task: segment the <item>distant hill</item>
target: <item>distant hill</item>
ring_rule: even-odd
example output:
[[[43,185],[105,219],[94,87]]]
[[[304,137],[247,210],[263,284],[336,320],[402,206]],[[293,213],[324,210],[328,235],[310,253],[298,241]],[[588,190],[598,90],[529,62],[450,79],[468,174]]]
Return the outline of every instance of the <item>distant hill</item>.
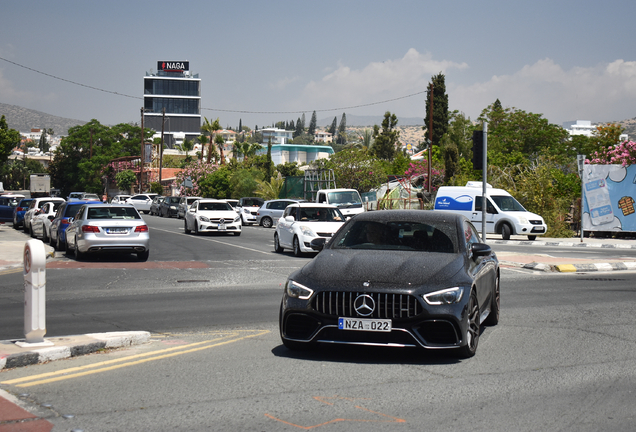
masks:
[[[0,117],[4,114],[9,128],[14,129],[20,132],[29,132],[32,128],[47,129],[52,129],[55,135],[67,135],[68,129],[74,126],[83,125],[88,123],[84,121],[69,119],[48,114],[38,111],[17,106],[0,103]]]

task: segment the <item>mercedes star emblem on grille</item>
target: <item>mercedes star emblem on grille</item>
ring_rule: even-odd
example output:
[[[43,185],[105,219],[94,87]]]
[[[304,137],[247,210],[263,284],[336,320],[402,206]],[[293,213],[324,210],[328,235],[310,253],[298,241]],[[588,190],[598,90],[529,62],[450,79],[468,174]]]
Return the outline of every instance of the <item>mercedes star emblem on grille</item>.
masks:
[[[373,312],[375,308],[375,302],[370,295],[364,294],[365,295],[360,295],[355,299],[354,303],[354,307],[359,316],[370,316]]]
[[[222,219],[219,219],[219,223],[221,223],[221,224],[225,223],[225,219],[224,218],[220,218]]]

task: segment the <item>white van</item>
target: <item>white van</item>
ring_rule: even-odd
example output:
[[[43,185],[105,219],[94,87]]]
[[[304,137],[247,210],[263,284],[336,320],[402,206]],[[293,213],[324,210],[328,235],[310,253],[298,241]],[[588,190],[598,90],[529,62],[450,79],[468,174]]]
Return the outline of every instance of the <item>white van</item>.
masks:
[[[322,189],[317,192],[315,202],[333,205],[337,206],[343,215],[348,218],[365,211],[362,202],[361,197],[358,191],[353,189],[338,188],[340,189]]]
[[[541,216],[527,211],[511,194],[502,189],[497,189],[487,184],[486,193],[487,197],[486,232],[501,234],[504,240],[509,240],[511,235],[527,235],[529,240],[535,240],[538,235],[544,235],[547,230],[547,226]],[[452,186],[444,186],[439,188],[435,201],[434,210],[450,211],[464,215],[469,218],[478,231],[482,233],[482,194],[483,188],[481,182],[468,182],[466,187]]]

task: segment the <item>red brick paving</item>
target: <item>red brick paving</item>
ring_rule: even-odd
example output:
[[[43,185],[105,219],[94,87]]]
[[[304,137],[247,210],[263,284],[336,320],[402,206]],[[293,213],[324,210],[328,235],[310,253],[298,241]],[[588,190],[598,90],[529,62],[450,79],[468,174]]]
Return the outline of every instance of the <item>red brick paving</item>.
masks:
[[[34,415],[23,409],[17,405],[0,396],[0,432],[50,432],[54,425],[44,419],[38,418]]]

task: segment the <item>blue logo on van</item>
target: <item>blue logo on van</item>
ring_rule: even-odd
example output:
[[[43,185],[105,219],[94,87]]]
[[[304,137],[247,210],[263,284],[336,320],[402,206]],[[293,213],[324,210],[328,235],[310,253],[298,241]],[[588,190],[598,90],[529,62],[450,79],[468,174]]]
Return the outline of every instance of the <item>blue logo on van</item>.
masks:
[[[456,198],[455,199],[447,196],[437,197],[435,204],[435,209],[442,210],[454,210],[471,211],[473,206],[473,200],[472,196],[468,195],[463,195]]]

